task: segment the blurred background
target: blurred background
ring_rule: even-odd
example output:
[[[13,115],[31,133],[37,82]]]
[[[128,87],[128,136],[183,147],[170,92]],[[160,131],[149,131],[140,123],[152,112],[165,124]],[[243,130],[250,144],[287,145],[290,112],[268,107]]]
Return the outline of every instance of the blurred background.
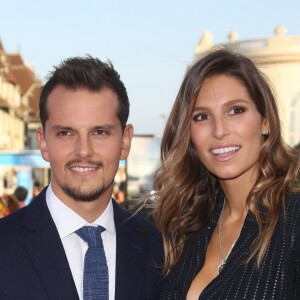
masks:
[[[187,68],[196,60],[200,58],[216,45],[223,45],[239,51],[253,59],[262,70],[268,75],[273,83],[278,95],[281,117],[284,128],[284,137],[290,145],[297,147],[300,141],[300,1],[293,0],[281,1],[238,1],[234,0],[220,1],[198,1],[194,0],[180,1],[160,0],[144,1],[105,1],[99,0],[81,1],[77,0],[67,1],[23,1],[0,1],[1,16],[0,24],[0,194],[11,194],[18,185],[28,188],[26,203],[30,202],[35,192],[49,183],[49,165],[41,159],[35,140],[35,130],[39,127],[38,110],[39,91],[49,71],[67,57],[90,54],[104,60],[110,59],[126,86],[131,104],[130,122],[136,129],[131,153],[127,161],[121,161],[115,184],[115,196],[120,203],[126,199],[135,199],[151,189],[152,178],[159,161],[160,140],[167,117]]]

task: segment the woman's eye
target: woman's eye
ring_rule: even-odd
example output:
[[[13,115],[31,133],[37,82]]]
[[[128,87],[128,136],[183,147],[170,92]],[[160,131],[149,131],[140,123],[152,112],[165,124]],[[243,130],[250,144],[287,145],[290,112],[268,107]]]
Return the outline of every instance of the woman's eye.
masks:
[[[229,114],[229,115],[233,115],[240,114],[246,111],[245,110],[243,107],[239,106],[234,106],[234,107],[230,109]]]
[[[199,113],[195,115],[194,114],[193,120],[196,121],[204,121],[208,119],[209,119],[209,118],[208,114],[204,113]]]

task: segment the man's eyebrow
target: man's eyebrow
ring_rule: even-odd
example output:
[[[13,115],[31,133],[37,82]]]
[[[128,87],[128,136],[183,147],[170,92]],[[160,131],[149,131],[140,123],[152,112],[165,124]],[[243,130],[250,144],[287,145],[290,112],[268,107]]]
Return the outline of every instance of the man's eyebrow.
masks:
[[[52,129],[59,130],[63,130],[61,129],[66,130],[73,130],[73,128],[69,126],[59,125],[55,125],[51,126]]]
[[[116,128],[116,126],[112,124],[104,124],[102,125],[98,125],[93,127],[93,129],[112,129]]]

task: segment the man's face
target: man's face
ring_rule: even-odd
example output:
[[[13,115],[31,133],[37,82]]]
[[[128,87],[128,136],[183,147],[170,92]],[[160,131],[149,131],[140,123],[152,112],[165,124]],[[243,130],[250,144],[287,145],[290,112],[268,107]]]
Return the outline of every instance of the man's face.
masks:
[[[51,183],[53,191],[59,199],[67,204],[73,201],[93,201],[103,198],[108,201],[112,193],[114,177],[117,171],[120,159],[126,159],[129,152],[133,130],[131,125],[127,125],[123,133],[120,122],[117,116],[119,105],[117,94],[108,88],[104,88],[97,92],[91,92],[85,89],[81,89],[74,91],[59,85],[50,94],[47,101],[47,108],[49,117],[45,124],[44,133],[41,129],[37,131],[37,137],[43,158],[51,164]]]

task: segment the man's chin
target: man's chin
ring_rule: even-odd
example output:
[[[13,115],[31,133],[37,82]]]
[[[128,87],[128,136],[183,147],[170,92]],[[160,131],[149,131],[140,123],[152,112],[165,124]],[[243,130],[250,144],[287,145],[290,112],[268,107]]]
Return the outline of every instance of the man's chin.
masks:
[[[92,191],[84,191],[77,188],[74,188],[66,186],[62,188],[64,189],[62,190],[66,193],[65,194],[72,198],[74,200],[80,202],[91,202],[95,201],[101,197],[104,191],[104,189],[102,188],[96,189]]]

